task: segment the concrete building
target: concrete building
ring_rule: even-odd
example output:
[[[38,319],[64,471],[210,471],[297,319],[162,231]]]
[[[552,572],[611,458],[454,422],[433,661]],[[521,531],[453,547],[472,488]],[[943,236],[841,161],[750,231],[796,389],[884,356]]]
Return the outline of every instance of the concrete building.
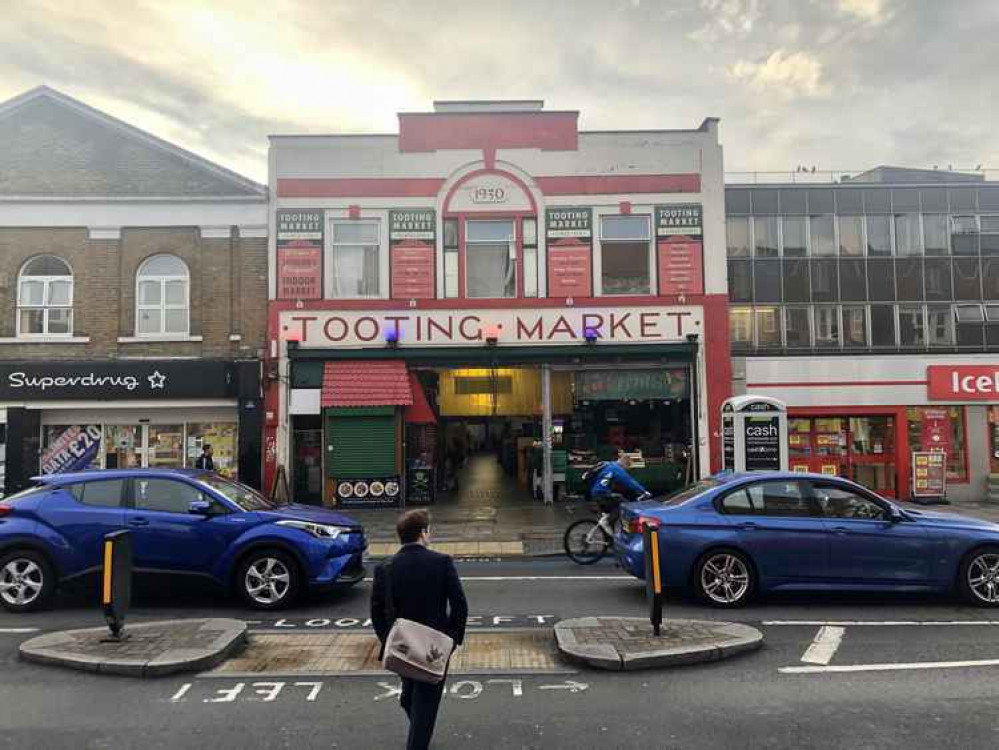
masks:
[[[267,198],[266,188],[44,86],[0,104],[0,435],[6,435],[5,489],[14,492],[36,473],[90,467],[191,465],[205,442],[213,443],[219,468],[259,486],[261,431],[260,357],[265,340]]]

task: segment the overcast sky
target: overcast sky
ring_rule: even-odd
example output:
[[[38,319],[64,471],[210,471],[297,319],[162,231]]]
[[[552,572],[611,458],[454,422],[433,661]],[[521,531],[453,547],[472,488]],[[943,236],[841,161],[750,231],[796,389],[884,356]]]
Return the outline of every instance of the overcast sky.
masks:
[[[271,133],[395,132],[397,111],[427,111],[434,99],[543,98],[551,109],[579,109],[582,129],[693,128],[706,116],[720,116],[727,170],[789,170],[802,164],[823,170],[856,171],[879,163],[999,168],[999,0],[355,0],[133,0],[119,1],[16,0],[5,7],[0,25],[0,101],[44,83],[260,181],[266,180],[266,136]]]

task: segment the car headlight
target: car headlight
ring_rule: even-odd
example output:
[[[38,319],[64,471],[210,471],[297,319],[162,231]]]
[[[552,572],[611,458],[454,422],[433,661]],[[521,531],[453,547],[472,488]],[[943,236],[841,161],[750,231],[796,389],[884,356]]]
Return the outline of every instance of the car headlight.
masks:
[[[305,521],[297,520],[279,520],[277,525],[301,530],[311,534],[317,538],[333,540],[339,538],[342,534],[346,534],[350,532],[349,528],[333,525],[328,525]]]

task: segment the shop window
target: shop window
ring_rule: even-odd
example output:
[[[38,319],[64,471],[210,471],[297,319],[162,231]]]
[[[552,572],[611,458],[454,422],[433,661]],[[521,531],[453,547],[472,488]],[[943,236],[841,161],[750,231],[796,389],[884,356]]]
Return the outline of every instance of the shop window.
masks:
[[[17,336],[70,336],[73,331],[73,274],[67,263],[61,259],[53,256],[38,256],[28,261],[22,268],[18,279],[17,302]]]
[[[948,228],[948,217],[944,214],[924,214],[923,219],[923,225],[925,248],[925,254],[930,256],[950,255],[950,234]]]
[[[783,264],[783,301],[788,302],[808,303],[811,299],[810,266],[808,259],[784,259]]]
[[[953,299],[953,287],[951,275],[951,265],[949,260],[941,258],[929,258],[924,261],[924,279],[926,299],[932,301],[948,301]]]
[[[753,221],[754,239],[754,256],[759,257],[766,257],[770,258],[779,256],[778,237],[778,218],[773,216],[756,216]]]
[[[815,319],[815,346],[820,347],[840,347],[840,329],[839,308],[833,305],[829,306],[816,306],[814,311]]]
[[[729,299],[733,302],[752,302],[753,289],[752,262],[745,260],[729,260],[728,265],[729,291]]]
[[[833,259],[811,261],[811,279],[812,283],[811,296],[814,302],[833,302],[838,300],[839,296],[838,265],[837,261]]]
[[[785,333],[785,340],[787,348],[809,348],[811,344],[811,330],[810,307],[785,307],[784,311]]]
[[[812,256],[831,256],[836,254],[836,249],[833,216],[829,215],[812,215],[809,220],[811,252]]]
[[[958,406],[950,407],[914,407],[907,410],[909,445],[912,452],[939,451],[947,454],[947,481],[964,482],[968,481],[968,475],[965,436],[965,408]]]
[[[514,222],[509,220],[477,220],[466,222],[465,232],[466,295],[471,298],[512,298],[516,296],[516,251]]]
[[[869,296],[872,301],[894,301],[896,297],[894,266],[894,261],[890,259],[872,259],[867,262],[867,269]]]
[[[861,306],[844,306],[842,311],[843,321],[843,336],[844,346],[850,348],[866,348],[868,344],[867,307]]]
[[[603,295],[648,294],[651,288],[651,230],[648,216],[601,216],[601,290]]]
[[[136,334],[142,336],[187,335],[189,331],[189,274],[187,266],[180,258],[170,255],[156,255],[145,260],[139,268],[137,274]]]
[[[458,222],[455,218],[443,221],[444,237],[444,297],[449,298],[457,298],[459,294],[459,253]]]
[[[757,260],[754,264],[754,298],[756,302],[781,302],[781,260],[774,259],[772,260]]]
[[[850,417],[849,422],[849,449],[850,477],[858,483],[875,491],[893,495],[896,490],[895,447],[895,418],[888,416],[870,416],[868,417]]]
[[[537,222],[535,218],[526,218],[522,220],[524,280],[524,296],[529,298],[538,297],[538,255]]]
[[[893,348],[897,346],[896,333],[896,324],[893,305],[871,305],[870,309],[871,331],[871,344],[875,347],[888,347]]]
[[[159,424],[147,426],[147,465],[151,468],[171,468],[184,466],[184,424]]]
[[[927,309],[927,341],[929,346],[936,347],[950,347],[954,345],[954,324],[951,306],[929,305]]]
[[[805,461],[812,456],[811,425],[811,420],[807,418],[788,418],[789,459],[792,464],[797,460]],[[803,468],[809,469],[806,463]],[[794,465],[791,470],[795,470]]]
[[[953,258],[952,262],[954,293],[954,298],[958,300],[978,300],[982,299],[981,259],[977,258]]]
[[[896,260],[896,287],[899,300],[915,301],[924,299],[923,276],[923,260],[919,258],[900,258]]]
[[[212,445],[213,461],[216,473],[231,478],[237,477],[237,458],[238,454],[237,425],[233,422],[213,422],[209,423],[191,423],[187,424],[186,466],[193,468],[205,445]]]
[[[750,222],[749,218],[743,217],[733,217],[729,216],[726,220],[727,253],[729,257],[746,257],[750,256]]]
[[[898,309],[900,343],[901,347],[909,347],[922,348],[926,346],[926,341],[924,317],[924,311],[922,306],[909,306],[901,305]]]
[[[839,236],[840,255],[857,256],[863,255],[866,249],[864,235],[864,216],[838,216]]]
[[[334,296],[340,298],[352,298],[375,297],[380,296],[380,224],[376,221],[349,220],[332,222],[332,287]]]
[[[773,307],[758,308],[755,311],[757,339],[757,345],[761,348],[777,348],[781,346],[781,335],[779,321],[779,308]]]
[[[883,257],[892,255],[890,222],[889,217],[881,215],[867,215],[866,222],[867,254],[871,256]]]
[[[847,258],[839,260],[840,296],[843,301],[867,301],[867,273],[866,260],[859,258]]]
[[[752,308],[748,307],[732,307],[730,310],[730,337],[732,345],[744,348],[752,347],[753,343],[753,317]]]
[[[793,217],[785,216],[782,221],[782,233],[783,253],[784,257],[803,257],[807,255],[807,225],[805,217]]]

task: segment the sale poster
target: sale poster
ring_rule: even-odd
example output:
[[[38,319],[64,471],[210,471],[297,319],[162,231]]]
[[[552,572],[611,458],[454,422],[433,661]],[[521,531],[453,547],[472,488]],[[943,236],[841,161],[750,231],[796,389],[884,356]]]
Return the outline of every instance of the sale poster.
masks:
[[[659,291],[660,295],[703,295],[703,248],[701,242],[661,240],[658,244]]]

